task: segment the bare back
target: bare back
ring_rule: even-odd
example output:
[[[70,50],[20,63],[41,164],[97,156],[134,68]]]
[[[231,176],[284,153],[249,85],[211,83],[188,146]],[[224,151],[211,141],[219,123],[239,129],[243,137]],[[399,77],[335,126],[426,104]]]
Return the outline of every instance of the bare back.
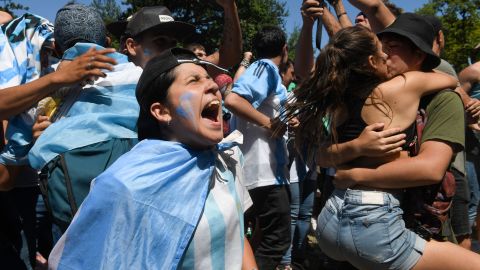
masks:
[[[441,73],[431,72],[427,73],[423,72],[407,72],[381,84],[376,88],[366,100],[361,111],[361,119],[368,125],[380,122],[385,124],[385,129],[396,127],[405,131],[412,126],[415,120],[421,97],[424,95],[437,92],[447,88],[454,88],[456,85],[456,79],[448,75]],[[363,157],[354,161],[354,165],[361,166],[374,167],[391,161],[401,156],[407,157],[406,151],[398,155],[379,158]]]

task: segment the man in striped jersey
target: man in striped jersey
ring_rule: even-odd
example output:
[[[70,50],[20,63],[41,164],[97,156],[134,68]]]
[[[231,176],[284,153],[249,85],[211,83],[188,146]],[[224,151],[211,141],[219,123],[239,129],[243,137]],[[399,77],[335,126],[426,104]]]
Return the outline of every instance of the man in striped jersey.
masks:
[[[253,39],[253,46],[259,59],[250,66],[234,85],[230,94],[225,97],[225,104],[236,116],[236,128],[244,134],[244,144],[240,147],[245,157],[244,173],[245,177],[245,184],[253,201],[252,216],[258,218],[262,237],[255,251],[255,256],[259,269],[274,269],[290,244],[290,215],[289,200],[286,187],[288,183],[287,176],[287,158],[286,143],[281,132],[274,136],[274,131],[280,128],[279,121],[275,120],[279,113],[279,109],[285,104],[287,98],[286,91],[279,73],[279,66],[286,63],[288,58],[285,34],[280,28],[267,26],[261,29]]]

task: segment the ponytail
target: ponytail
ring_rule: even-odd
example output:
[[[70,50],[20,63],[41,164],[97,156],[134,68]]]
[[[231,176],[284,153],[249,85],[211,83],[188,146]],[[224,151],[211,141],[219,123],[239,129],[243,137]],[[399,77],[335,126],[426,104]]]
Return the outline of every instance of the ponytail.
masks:
[[[338,143],[338,136],[336,128],[342,119],[338,119],[341,112],[350,106],[355,97],[366,98],[381,81],[369,66],[368,57],[377,53],[377,47],[373,33],[360,25],[340,30],[321,51],[315,63],[315,69],[311,77],[298,87],[295,92],[295,96],[291,99],[285,113],[285,119],[288,120],[297,117],[300,123],[297,129],[296,140],[297,149],[307,149],[307,160],[311,160],[322,142]]]

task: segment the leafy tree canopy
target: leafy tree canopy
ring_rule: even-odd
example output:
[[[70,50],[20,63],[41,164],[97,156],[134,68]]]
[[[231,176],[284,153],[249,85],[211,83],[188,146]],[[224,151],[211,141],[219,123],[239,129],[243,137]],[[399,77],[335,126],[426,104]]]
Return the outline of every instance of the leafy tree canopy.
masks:
[[[296,26],[295,26],[291,34],[289,35],[287,43],[288,47],[288,53],[289,59],[294,60],[295,58],[295,49],[300,36],[300,31],[301,31],[300,27]]]
[[[147,6],[162,5],[168,7],[174,16],[176,20],[184,21],[196,25],[198,35],[188,42],[198,42],[202,44],[206,47],[207,51],[211,51],[218,48],[222,36],[224,20],[223,19],[223,9],[217,4],[215,0],[125,0],[122,4],[129,6],[124,15],[129,16],[142,7]],[[284,27],[285,18],[289,15],[285,7],[285,2],[277,0],[236,0],[244,43],[244,50],[251,50],[251,41],[255,33],[264,25],[274,25]]]
[[[445,36],[445,48],[442,57],[451,63],[458,72],[468,65],[467,60],[472,50],[480,41],[480,0],[428,0],[430,1],[417,11],[417,13],[424,14],[435,15],[439,17],[442,23]]]

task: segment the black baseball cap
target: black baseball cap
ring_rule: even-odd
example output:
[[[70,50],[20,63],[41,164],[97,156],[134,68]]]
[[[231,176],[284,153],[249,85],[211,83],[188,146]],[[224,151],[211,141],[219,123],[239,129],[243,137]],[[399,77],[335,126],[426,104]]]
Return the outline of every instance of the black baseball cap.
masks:
[[[137,11],[128,22],[125,28],[125,35],[132,37],[135,37],[147,31],[153,31],[157,33],[174,37],[179,40],[183,40],[189,36],[195,33],[195,26],[191,24],[179,21],[175,21],[169,9],[164,6],[152,6],[148,7],[144,7]]]
[[[136,89],[136,98],[141,107],[145,108],[150,106],[150,104],[143,104],[149,102],[154,94],[152,91],[154,89],[160,91],[166,91],[166,89],[155,89],[154,87],[150,87],[151,83],[154,82],[157,77],[181,64],[187,63],[191,63],[204,66],[211,66],[224,73],[228,73],[228,70],[222,68],[210,62],[199,59],[192,51],[182,48],[172,48],[163,52],[159,55],[151,59],[146,65],[139,79]]]
[[[392,24],[377,34],[380,39],[383,34],[391,33],[399,35],[408,39],[419,49],[427,55],[422,65],[422,69],[430,70],[436,68],[440,63],[440,58],[432,50],[433,43],[436,33],[432,24],[420,15],[412,13],[401,13]]]

